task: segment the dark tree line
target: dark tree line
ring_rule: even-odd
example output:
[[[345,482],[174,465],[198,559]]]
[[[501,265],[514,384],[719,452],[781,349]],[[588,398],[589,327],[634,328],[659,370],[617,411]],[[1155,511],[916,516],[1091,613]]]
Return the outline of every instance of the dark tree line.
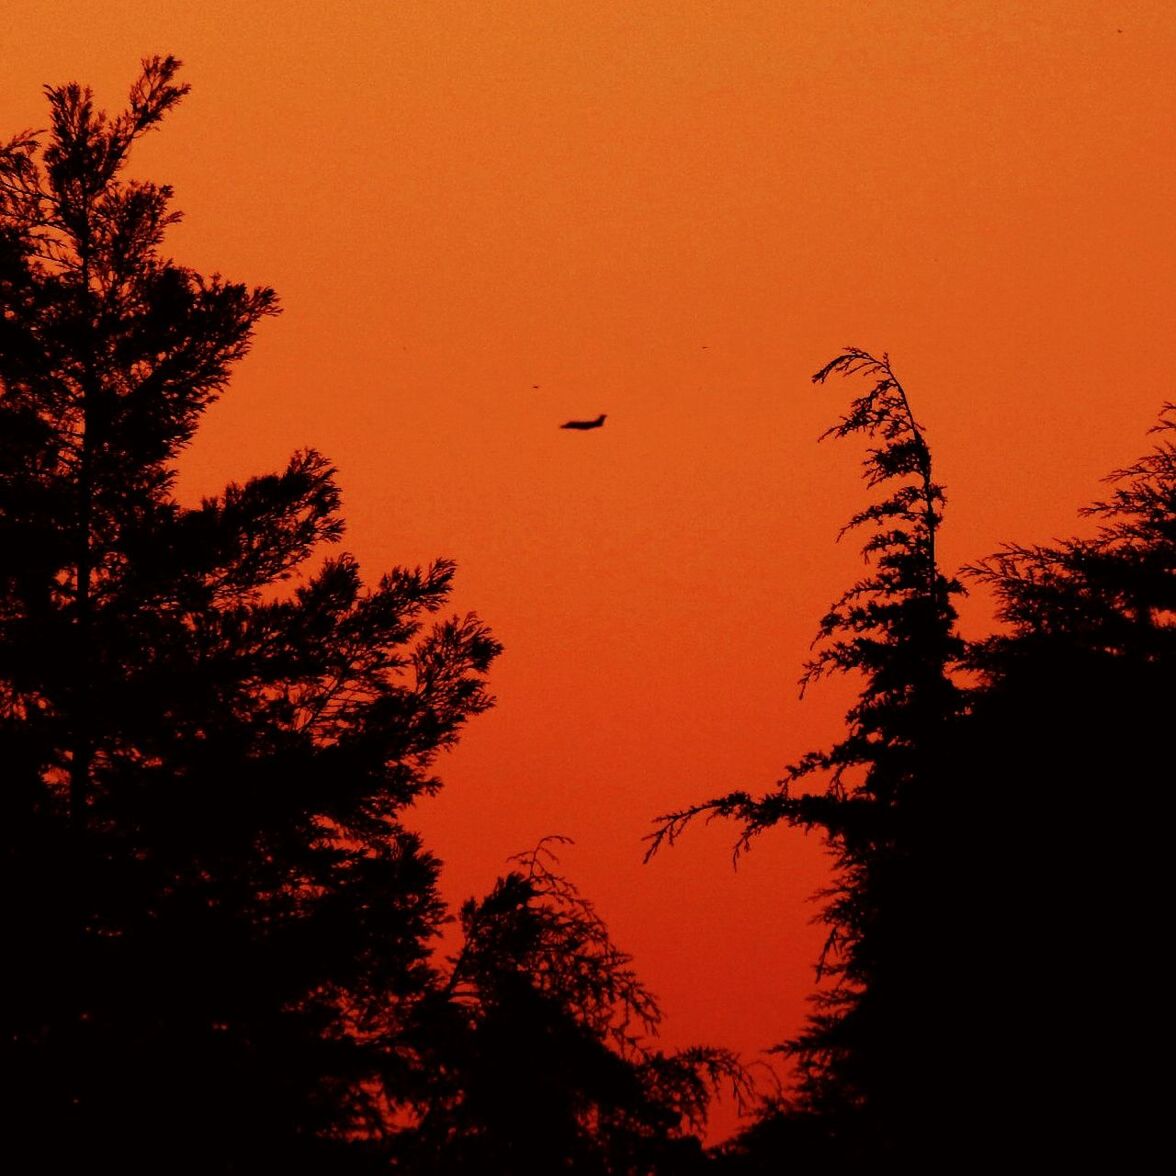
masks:
[[[4,766],[9,1148],[56,1172],[96,1163],[123,1171],[503,1171],[656,1171],[703,1155],[692,1134],[716,1081],[740,1075],[728,1054],[702,1049],[665,1057],[645,1043],[658,1009],[596,917],[539,855],[461,912],[465,945],[451,966],[433,958],[446,914],[437,889],[439,864],[403,822],[408,805],[439,787],[434,760],[490,702],[485,675],[500,647],[477,616],[442,618],[455,567],[395,568],[367,586],[353,557],[329,552],[344,532],[334,469],[313,449],[190,507],[174,498],[175,462],[277,301],[273,291],[195,274],[161,251],[174,213],[169,187],[124,178],[129,151],[186,93],[171,57],[147,60],[124,113],[107,117],[79,85],[48,88],[51,128],[0,145],[0,761]]]
[[[1165,1000],[1150,989],[1161,975],[1149,956],[1168,907],[1163,799],[1172,778],[1172,735],[1176,701],[1176,406],[1164,405],[1151,454],[1110,476],[1111,496],[1081,512],[1101,524],[1093,536],[1037,547],[1010,546],[962,573],[992,591],[1002,627],[997,635],[969,644],[960,639],[952,601],[963,585],[942,572],[935,551],[945,495],[933,476],[929,446],[889,361],[849,347],[813,376],[819,384],[835,374],[865,379],[865,389],[826,436],[866,438],[865,480],[879,494],[846,525],[867,532],[864,553],[872,568],[824,616],[801,689],[830,672],[854,673],[862,688],[837,745],[805,755],[767,794],[730,793],[662,817],[652,842],[654,851],[700,815],[730,817],[742,826],[739,849],[776,824],[820,832],[832,856],[833,881],[820,898],[828,935],[817,969],[819,985],[806,1029],[780,1047],[797,1073],[790,1096],[764,1103],[755,1122],[715,1157],[732,1172],[774,1171],[788,1162],[857,1170],[865,1162],[897,1162],[937,1171],[1020,1158],[1037,1162],[1142,1162],[1161,1134],[1164,1101],[1155,1084],[1155,1050],[1171,1031]]]
[[[717,1088],[752,1096],[738,1061],[721,1049],[656,1050],[657,1005],[591,905],[558,870],[550,840],[516,859],[488,894],[461,907],[459,947],[447,961],[434,950],[447,916],[434,858],[404,821],[409,805],[440,787],[435,759],[490,702],[486,677],[500,646],[477,616],[445,617],[454,564],[392,569],[370,585],[346,553],[335,470],[313,449],[192,506],[174,498],[175,462],[277,301],[273,291],[197,275],[162,252],[173,212],[169,187],[124,178],[129,151],[185,94],[174,58],[152,58],[114,118],[77,85],[48,88],[51,128],[0,145],[0,761],[3,765],[8,1151],[56,1172],[97,1164],[128,1172],[674,1173],[846,1169],[881,1160],[938,1171],[1025,1157],[1047,1166],[1100,1154],[1122,1167],[1164,1119],[1153,1075],[1168,1017],[1155,963],[1166,926],[1166,798],[1176,688],[1176,405],[1163,408],[1152,452],[1113,476],[1086,538],[1003,550],[962,573],[994,594],[1001,628],[979,643],[961,639],[953,600],[964,590],[936,554],[945,501],[925,434],[888,359],[848,348],[814,376],[864,380],[831,436],[865,441],[868,502],[846,528],[864,534],[868,571],[824,616],[803,686],[844,671],[861,685],[842,740],[800,758],[771,792],[733,792],[663,818],[653,848],[703,813],[738,821],[741,848],[776,825],[817,832],[832,854],[818,990],[807,1026],[783,1047],[797,1076],[788,1096],[765,1100],[742,1135],[708,1154],[698,1136]]]

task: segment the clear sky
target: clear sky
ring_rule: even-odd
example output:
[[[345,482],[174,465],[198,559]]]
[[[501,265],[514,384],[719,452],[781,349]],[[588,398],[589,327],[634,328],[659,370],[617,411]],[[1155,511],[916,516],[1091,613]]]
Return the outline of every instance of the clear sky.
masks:
[[[851,390],[807,380],[845,342],[889,353],[925,427],[950,501],[941,551],[950,570],[1009,539],[1046,541],[1070,530],[1101,476],[1140,453],[1159,402],[1174,398],[1176,11],[1169,2],[705,0],[228,2],[6,0],[0,24],[0,135],[45,123],[42,83],[91,82],[101,104],[118,108],[144,54],[175,53],[195,91],[138,153],[130,173],[173,184],[186,218],[170,242],[180,262],[279,290],[286,313],[261,325],[256,347],[186,457],[180,491],[187,498],[283,463],[292,448],[314,444],[338,465],[352,549],[369,573],[446,554],[460,562],[457,607],[477,609],[507,647],[492,676],[499,702],[441,767],[448,787],[416,815],[455,901],[487,887],[507,856],[554,832],[576,839],[563,860],[664,1003],[670,1044],[705,1041],[756,1053],[799,1027],[819,939],[807,897],[822,879],[819,845],[787,832],[765,837],[733,873],[728,852],[735,832],[712,825],[644,867],[641,842],[655,813],[735,787],[768,788],[791,758],[834,735],[850,694],[834,685],[798,701],[795,683],[822,610],[861,569],[854,545],[834,535],[863,497],[854,448],[814,444]],[[560,421],[607,412],[607,425],[594,433],[559,432]],[[988,622],[983,600],[964,608],[973,635]]]

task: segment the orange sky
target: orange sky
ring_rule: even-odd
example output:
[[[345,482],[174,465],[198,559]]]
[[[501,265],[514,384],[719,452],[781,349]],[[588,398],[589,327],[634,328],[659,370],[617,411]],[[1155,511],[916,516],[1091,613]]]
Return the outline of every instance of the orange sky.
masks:
[[[478,609],[507,647],[492,676],[499,702],[442,767],[449,786],[418,813],[427,841],[444,859],[452,899],[486,888],[508,855],[553,832],[576,838],[563,860],[665,1004],[668,1042],[707,1041],[754,1053],[798,1028],[818,940],[806,898],[822,877],[819,847],[796,834],[771,835],[732,873],[729,829],[701,830],[647,867],[639,844],[653,814],[732,787],[767,788],[790,758],[835,734],[848,694],[834,685],[797,702],[795,682],[822,610],[861,568],[853,544],[833,545],[839,524],[862,501],[855,449],[813,443],[846,401],[848,387],[812,388],[807,376],[847,342],[890,353],[924,423],[950,500],[942,554],[951,568],[1008,539],[1043,540],[1068,532],[1100,475],[1138,454],[1160,401],[1171,398],[1176,226],[1176,12],[1168,2],[962,2],[385,0],[169,3],[6,0],[0,24],[0,135],[46,122],[40,84],[80,79],[116,108],[145,53],[175,53],[195,91],[138,154],[131,172],[173,184],[187,219],[171,237],[176,258],[199,269],[276,287],[285,303],[204,427],[183,468],[187,497],[283,463],[291,448],[313,443],[338,464],[353,549],[372,578],[386,566],[450,554],[460,562],[458,607]],[[559,421],[608,412],[598,433],[560,433]],[[986,621],[979,601],[965,612],[973,633]]]

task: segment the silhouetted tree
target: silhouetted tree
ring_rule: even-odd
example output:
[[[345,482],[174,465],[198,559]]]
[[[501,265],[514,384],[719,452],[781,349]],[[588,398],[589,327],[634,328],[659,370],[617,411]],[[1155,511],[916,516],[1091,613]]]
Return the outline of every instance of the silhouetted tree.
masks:
[[[999,794],[1000,803],[974,806],[969,816],[971,851],[959,874],[958,895],[969,898],[973,1024],[969,1082],[977,1104],[997,1090],[1000,1113],[982,1136],[993,1156],[1013,1145],[1023,1154],[1060,1162],[1101,1157],[1119,1167],[1143,1167],[1163,1139],[1167,1097],[1154,1075],[1172,1027],[1164,999],[1151,996],[1167,981],[1154,953],[1156,929],[1168,923],[1170,885],[1165,793],[1172,780],[1172,725],[1176,707],[1176,405],[1162,410],[1152,453],[1110,476],[1112,494],[1081,513],[1099,523],[1095,534],[1040,546],[1010,545],[968,571],[995,592],[1003,630],[972,647],[968,659],[980,678],[957,747],[965,795]]]
[[[405,806],[439,786],[430,765],[467,719],[489,705],[482,676],[499,648],[475,616],[423,626],[447,601],[453,564],[391,571],[368,589],[347,554],[300,568],[343,531],[333,469],[317,452],[298,452],[283,471],[250,479],[192,507],[174,499],[175,460],[245,352],[258,321],[278,308],[273,291],[200,276],[161,253],[166,228],[176,220],[169,187],[122,178],[129,149],[183,97],[174,57],[147,60],[124,113],[107,118],[77,84],[48,88],[51,130],[21,135],[0,148],[0,750],[5,768],[8,1036],[14,1069],[8,1144],[52,1171],[81,1156],[129,1171],[340,1171],[369,1129],[422,1090],[422,1063],[408,1031],[435,984],[427,947],[444,913],[436,893],[437,864],[400,823]]]
[[[757,834],[780,823],[823,834],[836,867],[820,914],[829,931],[817,968],[820,986],[806,1031],[785,1047],[799,1066],[799,1089],[792,1103],[768,1108],[768,1117],[791,1111],[791,1122],[758,1128],[756,1147],[779,1147],[782,1160],[793,1146],[828,1159],[910,1154],[922,1148],[936,1034],[930,1026],[928,949],[940,929],[940,914],[934,909],[937,815],[945,790],[944,740],[960,701],[948,671],[961,652],[952,600],[962,587],[940,571],[935,548],[945,496],[933,477],[930,451],[890,361],[849,347],[813,376],[821,384],[832,375],[867,377],[869,386],[825,437],[864,436],[873,442],[864,464],[867,484],[886,493],[854,516],[844,530],[868,528],[864,553],[873,571],[850,588],[822,619],[814,658],[806,666],[801,690],[834,671],[860,677],[861,695],[847,715],[847,735],[832,748],[808,754],[788,769],[776,790],[760,797],[737,791],[661,818],[651,852],[701,813],[731,817],[743,823],[742,848]],[[822,790],[809,787],[812,779],[825,779]]]
[[[722,1082],[730,1085],[738,1099],[748,1095],[747,1077],[728,1051],[697,1047],[666,1055],[647,1042],[662,1018],[657,1003],[632,970],[631,958],[615,946],[594,907],[557,871],[551,844],[565,839],[549,837],[517,864],[483,900],[466,902],[460,914],[463,939],[432,1022],[439,1065],[418,1128],[401,1140],[411,1167],[434,1172],[523,1174],[569,1170],[580,1173],[685,1173],[701,1168],[706,1159],[694,1131],[703,1125],[711,1095]]]
[[[1168,434],[1176,435],[1176,404],[1165,404],[1152,433],[1161,437],[1152,452],[1131,466],[1109,475],[1113,495],[1079,512],[1101,523],[1096,535],[1044,546],[1011,545],[967,570],[996,591],[1000,618],[1010,629],[977,645],[975,659],[995,680],[1009,676],[1019,660],[1053,661],[1052,650],[1100,658],[1108,670],[1112,659],[1129,659],[1148,666],[1169,653],[1173,635],[1171,623],[1176,607],[1176,444]]]

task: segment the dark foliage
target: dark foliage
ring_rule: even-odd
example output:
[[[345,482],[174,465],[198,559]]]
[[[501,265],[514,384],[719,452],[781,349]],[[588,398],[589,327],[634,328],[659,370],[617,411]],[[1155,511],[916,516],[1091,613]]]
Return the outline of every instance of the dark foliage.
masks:
[[[428,942],[443,914],[436,892],[437,865],[399,821],[406,804],[437,787],[432,760],[488,702],[483,674],[499,648],[475,616],[425,623],[446,604],[453,564],[391,571],[368,589],[347,554],[304,565],[342,533],[333,469],[314,451],[297,453],[282,472],[253,478],[191,508],[173,498],[174,462],[276,300],[272,291],[194,274],[159,252],[173,213],[169,188],[122,178],[129,149],[184,96],[171,57],[147,61],[124,114],[107,118],[78,85],[48,88],[51,130],[21,135],[0,148],[0,745],[6,770],[4,826],[10,987],[6,1030],[17,1075],[9,1142],[54,1171],[76,1156],[149,1171],[339,1170],[350,1140],[416,1089],[419,1066],[401,1032],[429,983]]]
[[[939,913],[933,904],[937,811],[943,803],[945,734],[961,703],[948,671],[961,654],[952,599],[962,588],[940,572],[935,553],[944,494],[933,478],[930,451],[889,361],[849,347],[813,376],[821,384],[833,375],[866,377],[869,385],[825,436],[843,438],[859,434],[873,441],[865,462],[866,485],[886,492],[852,518],[845,529],[867,529],[864,553],[872,571],[846,592],[822,619],[814,657],[805,668],[801,690],[832,672],[849,672],[862,680],[860,698],[847,715],[847,735],[831,749],[811,753],[789,768],[776,790],[760,797],[738,791],[662,818],[652,846],[674,840],[697,815],[733,817],[744,826],[740,847],[777,823],[821,833],[834,856],[834,881],[823,897],[822,914],[829,933],[818,966],[820,986],[806,1031],[784,1048],[798,1064],[799,1086],[792,1102],[768,1108],[754,1148],[813,1149],[827,1159],[909,1155],[921,1146],[922,1126],[912,1120],[936,1050],[926,946],[939,934]],[[733,1164],[742,1145],[727,1150]],[[769,1128],[783,1114],[789,1121]]]
[[[979,644],[974,659],[995,681],[1008,677],[1018,659],[1049,659],[1064,648],[1071,656],[1129,660],[1147,665],[1171,656],[1176,598],[1176,417],[1176,404],[1165,404],[1151,433],[1160,437],[1152,452],[1131,466],[1111,474],[1112,496],[1084,509],[1081,514],[1100,523],[1096,535],[1046,546],[1009,546],[968,571],[996,590],[999,617],[1011,630]]]
[[[660,1020],[658,1005],[634,973],[630,956],[617,949],[593,906],[557,871],[551,837],[529,853],[481,901],[469,900],[460,911],[463,941],[432,1019],[434,1054],[440,1061],[417,1127],[397,1141],[400,1153],[412,1169],[449,1173],[525,1174],[568,1170],[580,1173],[687,1173],[700,1168],[706,1159],[694,1131],[703,1125],[712,1093],[727,1084],[741,1100],[750,1093],[746,1075],[729,1052],[697,1047],[668,1055],[648,1043]]]
[[[147,60],[126,112],[108,119],[78,85],[48,89],[52,128],[0,146],[0,752],[3,756],[11,1149],[56,1172],[96,1163],[125,1172],[690,1172],[706,1159],[695,1132],[720,1081],[746,1094],[746,1076],[727,1052],[697,1048],[667,1055],[647,1044],[661,1014],[589,903],[558,873],[544,844],[460,915],[465,945],[447,970],[430,954],[446,917],[437,889],[438,864],[403,823],[406,807],[438,787],[433,760],[489,702],[484,675],[500,648],[476,616],[430,621],[446,604],[455,567],[396,568],[367,588],[352,557],[323,554],[343,533],[334,469],[314,450],[191,507],[174,499],[175,461],[247,349],[258,321],[278,310],[274,292],[196,275],[160,253],[172,213],[169,188],[122,178],[129,148],[185,95],[174,58]]]
[[[833,432],[878,435],[865,469],[871,486],[898,479],[898,490],[850,522],[875,528],[866,548],[878,571],[850,589],[825,619],[805,684],[833,669],[861,673],[864,686],[841,744],[801,760],[769,796],[732,794],[667,817],[654,841],[672,840],[695,814],[729,815],[744,823],[743,841],[780,822],[824,832],[838,869],[822,913],[831,930],[821,968],[827,984],[805,1033],[786,1047],[800,1064],[800,1084],[793,1097],[766,1102],[757,1122],[714,1155],[719,1171],[774,1172],[785,1164],[856,1172],[864,1161],[897,1160],[920,1171],[1003,1164],[1145,1166],[1165,1141],[1166,1104],[1154,1067],[1171,1031],[1154,938],[1167,913],[1165,789],[1171,779],[1171,728],[1176,692],[1176,407],[1164,406],[1153,452],[1110,477],[1111,495],[1081,513],[1099,524],[1093,535],[1041,546],[1009,546],[966,572],[995,593],[1002,631],[965,649],[956,635],[950,599],[960,587],[937,572],[934,550],[941,498],[919,430],[888,362],[849,349],[816,376],[861,372],[878,380]],[[801,793],[795,785],[817,772],[831,781],[824,793]],[[971,675],[966,692],[952,685],[953,666]]]
[[[1168,917],[1166,794],[1172,780],[1172,727],[1176,698],[1176,406],[1166,405],[1154,430],[1158,445],[1139,462],[1110,476],[1111,495],[1081,512],[1099,525],[1093,535],[1040,546],[1010,546],[968,571],[994,591],[1005,630],[973,647],[969,659],[981,678],[958,744],[962,786],[971,797],[999,791],[1004,803],[973,806],[968,856],[960,862],[956,895],[969,942],[960,944],[973,996],[970,1070],[961,1083],[977,1106],[999,1089],[999,1112],[990,1123],[984,1146],[994,1156],[1011,1146],[1042,1159],[1143,1167],[1163,1140],[1166,1104],[1155,1074],[1157,1051],[1172,1033],[1154,937]]]

